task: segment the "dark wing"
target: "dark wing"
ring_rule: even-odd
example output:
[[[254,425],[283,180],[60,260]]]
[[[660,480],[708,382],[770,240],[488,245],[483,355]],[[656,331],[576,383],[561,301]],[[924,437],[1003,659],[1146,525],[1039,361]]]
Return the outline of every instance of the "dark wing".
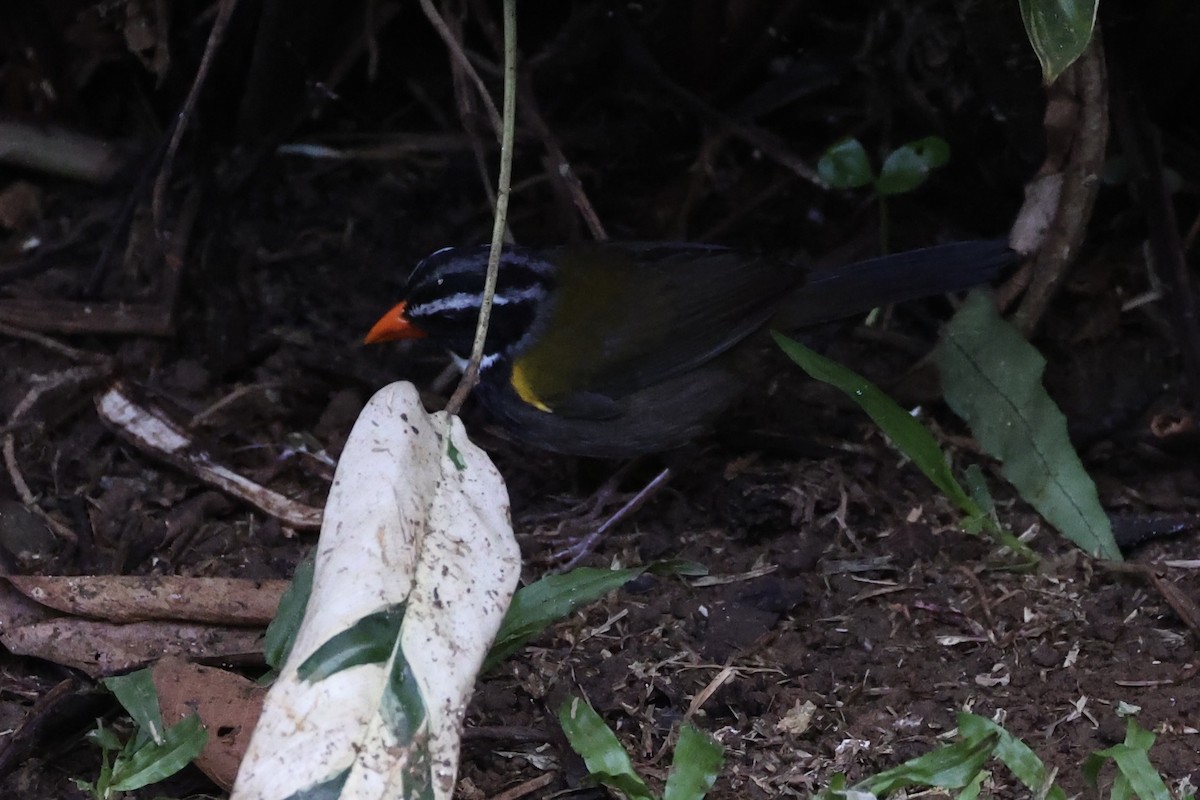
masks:
[[[722,247],[671,243],[602,244],[572,249],[559,259],[556,300],[537,321],[530,345],[514,358],[514,388],[525,398],[561,414],[600,418],[621,413],[621,398],[703,366],[762,327],[791,290],[801,282],[804,273],[799,267]]]

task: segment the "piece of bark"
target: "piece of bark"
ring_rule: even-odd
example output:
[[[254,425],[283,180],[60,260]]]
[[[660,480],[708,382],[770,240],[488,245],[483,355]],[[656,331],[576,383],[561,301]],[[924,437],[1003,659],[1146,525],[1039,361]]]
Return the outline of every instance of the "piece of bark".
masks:
[[[241,626],[265,626],[273,619],[280,599],[290,582],[284,580],[262,581],[228,578],[156,576],[7,576],[8,582],[31,600],[58,611],[118,623],[125,623],[155,620],[171,620]]]

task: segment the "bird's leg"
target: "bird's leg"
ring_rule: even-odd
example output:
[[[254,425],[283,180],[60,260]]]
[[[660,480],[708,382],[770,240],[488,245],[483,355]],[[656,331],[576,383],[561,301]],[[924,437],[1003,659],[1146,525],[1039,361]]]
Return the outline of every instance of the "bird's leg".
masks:
[[[609,507],[625,500],[618,491],[625,479],[636,467],[641,465],[643,459],[633,458],[624,464],[595,491],[583,501],[574,503],[570,508],[530,516],[525,519],[535,524],[558,523],[554,536],[561,535],[565,526],[577,528],[589,527],[601,520]]]
[[[585,536],[572,542],[568,547],[551,555],[551,562],[564,562],[555,571],[564,572],[574,568],[585,558],[593,552],[595,548],[616,525],[633,515],[671,479],[673,473],[670,467],[666,467],[652,480],[594,530]],[[601,491],[613,484],[611,479]]]

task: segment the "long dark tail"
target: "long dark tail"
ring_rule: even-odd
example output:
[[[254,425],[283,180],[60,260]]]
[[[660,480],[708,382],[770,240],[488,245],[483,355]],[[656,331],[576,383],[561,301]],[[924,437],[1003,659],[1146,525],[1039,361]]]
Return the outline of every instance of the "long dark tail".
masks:
[[[966,241],[905,252],[813,272],[803,286],[782,307],[772,325],[783,330],[818,324],[866,312],[875,307],[966,289],[993,281],[1018,263],[1019,257],[1003,239]]]

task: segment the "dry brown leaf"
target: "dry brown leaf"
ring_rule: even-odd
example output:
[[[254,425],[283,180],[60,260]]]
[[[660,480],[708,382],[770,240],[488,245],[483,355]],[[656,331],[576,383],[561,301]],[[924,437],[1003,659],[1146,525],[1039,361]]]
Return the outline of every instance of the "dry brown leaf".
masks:
[[[4,581],[0,581],[0,641],[10,631],[23,626],[43,622],[55,616],[49,609],[32,601],[26,596]]]
[[[233,625],[264,626],[272,620],[288,581],[261,581],[226,578],[195,578],[171,576],[9,576],[7,580],[20,592],[35,602],[63,612],[120,623],[154,620],[172,620]]]
[[[179,658],[169,657],[158,662],[151,671],[164,722],[169,726],[194,713],[198,715],[208,734],[207,743],[195,763],[205,774],[226,791],[231,789],[247,745],[259,717],[267,689],[237,674],[188,662]]]
[[[75,618],[61,618],[20,626],[0,631],[0,643],[14,654],[33,656],[78,669],[93,677],[108,676],[143,666],[169,655],[178,655],[196,659],[252,660],[261,661],[262,633],[256,629],[157,622],[132,623],[123,625]]]

